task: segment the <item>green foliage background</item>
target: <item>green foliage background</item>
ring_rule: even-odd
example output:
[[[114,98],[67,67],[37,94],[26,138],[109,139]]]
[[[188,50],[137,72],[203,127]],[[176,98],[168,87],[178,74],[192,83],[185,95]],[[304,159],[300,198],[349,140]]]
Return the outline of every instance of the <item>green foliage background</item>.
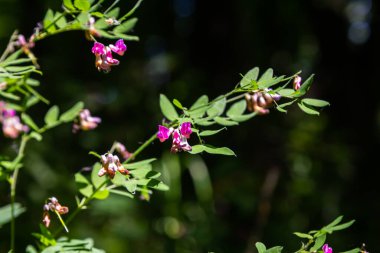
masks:
[[[370,252],[379,252],[378,239],[380,202],[378,198],[379,189],[376,176],[380,118],[377,81],[378,66],[374,64],[379,52],[376,46],[380,38],[375,32],[379,25],[377,5],[373,3],[371,24],[372,34],[367,42],[357,46],[348,40],[347,33],[349,22],[345,12],[348,1],[334,2],[319,0],[256,1],[246,0],[219,2],[188,0],[159,1],[151,0],[143,2],[136,15],[139,19],[134,32],[140,36],[140,43],[129,42],[127,53],[109,75],[98,73],[94,67],[94,58],[90,51],[92,43],[86,40],[81,32],[64,34],[39,42],[34,51],[44,72],[40,92],[64,110],[79,100],[83,100],[94,115],[102,116],[104,122],[94,131],[72,135],[70,126],[62,126],[48,133],[43,143],[34,142],[27,150],[26,169],[21,173],[17,200],[27,207],[27,211],[17,219],[17,249],[21,251],[32,241],[30,233],[38,229],[44,200],[52,194],[74,209],[74,173],[96,161],[87,154],[90,149],[105,153],[115,140],[122,142],[132,151],[153,133],[162,119],[159,110],[159,94],[163,93],[190,106],[202,93],[213,97],[226,92],[240,80],[239,73],[244,73],[253,66],[273,67],[276,74],[290,74],[302,68],[305,77],[315,72],[315,81],[309,95],[330,101],[331,105],[317,117],[305,115],[295,106],[286,115],[273,111],[269,116],[259,117],[210,138],[213,143],[232,148],[238,157],[215,157],[208,155],[193,158],[185,154],[173,155],[168,153],[169,144],[154,143],[146,152],[163,158],[154,164],[171,188],[168,192],[154,194],[150,202],[138,201],[115,197],[92,203],[91,210],[82,213],[70,227],[72,236],[79,238],[94,237],[96,247],[105,249],[109,252],[253,252],[254,242],[259,240],[268,245],[287,245],[289,250],[299,248],[299,241],[291,233],[320,227],[340,214],[358,220],[350,230],[336,234],[327,242],[340,251],[355,247],[365,241]],[[34,0],[0,0],[0,45],[2,49],[15,28],[27,36],[49,8],[60,9],[60,1]],[[0,231],[0,252],[6,252],[9,227],[4,226]],[[42,122],[48,107],[41,104],[29,112]],[[11,140],[1,138],[1,153],[10,152]],[[133,1],[121,1],[126,10],[134,5]],[[1,195],[0,206],[8,202],[8,196]],[[1,192],[7,192],[4,182],[0,187]]]

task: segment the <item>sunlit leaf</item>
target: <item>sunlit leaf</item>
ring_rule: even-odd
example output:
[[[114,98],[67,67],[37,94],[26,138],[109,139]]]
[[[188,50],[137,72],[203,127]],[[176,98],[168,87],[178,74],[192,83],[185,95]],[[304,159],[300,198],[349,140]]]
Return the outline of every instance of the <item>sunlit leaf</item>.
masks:
[[[54,14],[52,10],[50,9],[49,9],[46,14],[43,20],[43,25],[45,29],[47,29],[48,32],[54,32],[56,29],[54,23],[53,25],[54,18]]]
[[[200,153],[204,151],[204,146],[199,144],[197,145],[192,146],[192,150],[188,152],[191,154],[196,154]]]
[[[97,199],[105,199],[109,196],[109,192],[110,193],[108,189],[104,189],[96,191],[93,197]]]
[[[206,130],[199,133],[200,136],[209,136],[214,135],[220,132],[221,131],[227,129],[225,128],[220,128],[222,129],[214,130]]]
[[[90,2],[87,0],[74,0],[74,6],[80,10],[85,11],[89,10],[91,6]]]
[[[225,155],[230,156],[236,156],[236,154],[230,149],[226,147],[214,147],[210,145],[204,145],[204,151],[211,154]]]
[[[12,94],[14,93],[3,92],[5,91],[0,91],[0,96],[13,100],[20,100],[20,97],[16,95]]]
[[[133,177],[141,179],[146,178],[146,175],[152,170],[152,166],[150,164],[146,164],[146,165],[139,167],[138,169],[132,170],[130,172],[133,176]]]
[[[315,242],[313,246],[314,247],[311,247],[310,251],[312,252],[316,251],[321,248],[324,244],[326,240],[326,234],[324,234],[316,238]]]
[[[97,188],[104,183],[107,179],[107,177],[105,176],[101,176],[103,177],[98,176],[98,173],[101,168],[102,167],[100,163],[95,163],[93,167],[92,166],[91,178],[92,184],[93,184],[95,188]]]
[[[168,185],[167,185],[160,181],[155,179],[150,179],[147,185],[150,188],[157,190],[164,191],[168,191],[169,189]]]
[[[39,128],[34,122],[30,116],[24,113],[21,114],[22,121],[34,130],[38,132],[39,130]]]
[[[63,3],[64,7],[65,7],[70,10],[75,10],[75,8],[71,0],[63,0]]]
[[[355,248],[353,249],[348,251],[340,252],[343,253],[362,253],[363,251],[359,248]]]
[[[319,115],[319,112],[315,110],[308,107],[301,103],[298,103],[299,108],[306,113],[312,115]]]
[[[249,84],[253,81],[251,80],[255,81],[257,80],[259,73],[259,69],[260,68],[256,67],[247,72],[243,77],[240,82],[240,86],[243,87],[248,88],[245,86],[249,86]]]
[[[11,206],[9,203],[8,205],[0,207],[0,228],[5,224],[11,221],[12,217],[12,215],[11,210],[12,212]],[[26,208],[24,207],[19,203],[14,203],[14,217],[17,217],[21,214],[26,211]]]
[[[120,9],[121,8],[117,7],[113,9],[107,13],[103,13],[105,14],[105,16],[117,19],[119,15]]]
[[[296,92],[292,89],[287,88],[283,89],[280,90],[276,92],[283,97],[292,97],[292,95]]]
[[[160,94],[160,106],[162,114],[168,119],[172,121],[176,120],[179,117],[177,112],[172,104],[166,96],[162,94]]]
[[[255,245],[258,251],[258,253],[265,253],[266,249],[266,247],[263,243],[259,242],[256,242]]]
[[[82,174],[78,172],[78,173],[75,174],[75,181],[78,187],[80,193],[86,197],[90,197],[93,193],[93,187],[90,183]]]
[[[132,18],[115,27],[113,30],[116,33],[126,33],[132,29],[133,29],[136,24],[138,20],[137,18]]]
[[[226,126],[231,126],[238,125],[238,123],[234,121],[229,120],[228,118],[220,117],[216,117],[214,118],[215,122],[216,122],[221,125]]]
[[[239,115],[231,115],[230,119],[236,122],[243,122],[248,120],[256,116],[258,114],[255,112],[253,112],[249,114]]]
[[[302,103],[312,106],[317,107],[322,107],[329,106],[330,104],[329,102],[322,100],[318,99],[304,98],[306,99],[302,99]]]
[[[78,102],[71,108],[60,116],[59,120],[64,122],[68,122],[72,121],[78,116],[80,112],[83,108],[84,107],[84,103],[82,102]]]
[[[229,117],[238,115],[242,115],[246,109],[246,106],[247,104],[245,99],[239,101],[234,103],[227,111],[226,115]]]
[[[274,247],[273,247],[269,249],[266,250],[265,253],[281,253],[283,249],[283,247],[281,246],[276,246]]]
[[[33,138],[38,141],[41,141],[42,139],[42,135],[34,131],[29,134],[31,138]]]
[[[173,103],[177,108],[182,109],[183,109],[183,107],[179,100],[175,99],[173,99]]]
[[[272,79],[273,77],[273,70],[272,68],[268,68],[262,75],[258,81],[259,86],[260,84]]]
[[[203,95],[197,99],[195,103],[191,106],[188,112],[189,113],[191,117],[196,118],[202,117],[205,113],[207,111],[208,107],[207,105],[209,101],[208,96],[204,95]]]
[[[126,168],[129,169],[137,169],[146,165],[147,164],[149,164],[158,159],[154,158],[149,158],[151,159],[142,160],[138,162],[133,163],[129,163],[125,164]]]
[[[124,184],[123,184],[128,191],[133,194],[135,194],[137,187],[137,180],[133,179],[128,180],[124,181]]]
[[[301,238],[311,239],[312,241],[313,238],[314,237],[308,234],[297,232],[292,233]]]
[[[221,96],[216,99],[216,102],[212,103],[211,107],[207,110],[207,114],[211,117],[219,116],[219,115],[223,114],[224,111],[226,106],[226,98]]]
[[[110,189],[109,192],[115,194],[128,197],[133,199],[134,197],[134,195],[128,192],[122,191],[120,190]]]
[[[48,126],[51,125],[55,124],[58,120],[59,113],[59,109],[58,106],[55,105],[49,109],[45,116],[44,120],[45,122]]]

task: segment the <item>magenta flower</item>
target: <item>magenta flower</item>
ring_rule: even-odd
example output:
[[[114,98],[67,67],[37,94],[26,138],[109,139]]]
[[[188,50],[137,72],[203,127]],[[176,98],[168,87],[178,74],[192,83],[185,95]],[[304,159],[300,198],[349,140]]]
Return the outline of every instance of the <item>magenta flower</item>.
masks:
[[[296,76],[293,81],[293,89],[295,90],[299,90],[301,86],[301,84],[302,78],[300,76]]]
[[[75,122],[74,122],[72,131],[75,133],[79,131],[80,130],[86,131],[94,129],[98,126],[99,123],[101,123],[101,118],[97,117],[92,117],[89,110],[88,109],[84,109],[80,112],[79,117]]]
[[[92,53],[94,53],[96,55],[100,55],[105,54],[106,50],[105,52],[105,47],[102,43],[96,42],[94,42],[94,44],[92,48]]]
[[[159,138],[160,142],[163,142],[169,138],[171,133],[173,132],[173,129],[171,128],[169,129],[161,125],[158,126],[159,129],[157,134],[157,138]]]
[[[329,244],[324,244],[322,248],[323,252],[324,253],[333,253],[333,252],[332,248],[327,245]]]
[[[16,111],[12,109],[3,109],[1,113],[2,114],[1,121],[3,125],[2,128],[3,133],[6,137],[14,139],[18,137],[20,133],[29,131],[29,130],[28,126],[22,124],[20,120],[19,116],[16,115]]]
[[[169,129],[163,126],[159,125],[159,130],[157,134],[157,137],[161,140],[159,141],[163,142],[168,139],[171,134],[172,138],[172,143],[171,152],[179,152],[183,150],[184,151],[190,151],[193,149],[192,148],[188,143],[187,139],[190,138],[190,134],[192,133],[191,127],[191,123],[189,122],[184,122],[176,129],[171,128]]]
[[[110,44],[109,46],[112,51],[122,56],[127,49],[127,47],[124,43],[123,39],[119,39],[115,44],[115,45]]]
[[[107,64],[112,66],[113,65],[118,65],[119,63],[119,61],[118,60],[113,58],[111,49],[108,47],[106,47],[105,60]],[[104,60],[104,57],[103,58]]]
[[[181,124],[180,129],[181,135],[182,135],[187,138],[190,138],[190,134],[192,133],[191,124],[190,122],[185,122]]]
[[[121,174],[125,175],[129,174],[129,171],[122,166],[124,165],[121,164],[119,159],[118,156],[114,155],[107,153],[109,154],[102,155],[101,158],[102,168],[99,170],[98,175],[100,177],[105,175],[106,173],[112,180],[118,170]]]

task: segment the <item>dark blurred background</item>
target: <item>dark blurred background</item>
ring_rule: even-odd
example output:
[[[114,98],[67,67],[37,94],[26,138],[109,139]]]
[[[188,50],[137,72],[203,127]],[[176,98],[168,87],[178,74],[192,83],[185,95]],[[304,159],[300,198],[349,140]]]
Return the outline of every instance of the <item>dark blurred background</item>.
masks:
[[[328,236],[327,242],[337,253],[365,244],[370,252],[379,252],[380,209],[377,159],[380,134],[380,112],[378,76],[380,65],[374,62],[379,58],[379,15],[378,2],[367,0],[276,0],[268,1],[248,0],[226,1],[173,0],[169,1],[145,0],[136,13],[139,20],[134,31],[141,41],[128,43],[128,52],[110,74],[99,73],[94,67],[94,58],[90,51],[92,44],[79,32],[63,34],[39,42],[34,49],[42,69],[40,92],[64,110],[81,99],[95,115],[101,116],[104,122],[94,131],[72,135],[70,125],[61,126],[47,133],[42,143],[33,142],[27,149],[26,168],[21,172],[17,200],[27,207],[28,211],[17,219],[17,248],[21,253],[26,245],[35,242],[29,233],[38,230],[44,200],[53,195],[75,209],[73,174],[96,161],[88,151],[106,152],[115,140],[123,142],[131,152],[152,134],[162,119],[158,105],[159,94],[164,93],[171,99],[176,98],[187,106],[204,93],[212,97],[228,92],[240,79],[240,75],[256,65],[263,69],[273,67],[277,75],[289,75],[301,69],[304,78],[315,72],[315,82],[307,96],[328,100],[332,104],[317,117],[306,115],[295,106],[286,114],[274,111],[267,116],[257,118],[207,139],[216,146],[228,146],[237,153],[237,158],[205,155],[201,157],[167,153],[171,145],[155,143],[142,154],[141,159],[153,156],[160,158],[154,165],[172,189],[168,192],[155,192],[149,202],[115,197],[92,203],[89,211],[83,212],[70,226],[72,238],[94,237],[96,246],[111,253],[132,252],[254,252],[254,242],[261,241],[270,246],[286,245],[285,253],[297,250],[301,243],[291,232],[306,232],[323,226],[339,215],[345,215],[345,220],[356,219],[356,223],[348,230]],[[0,0],[0,46],[4,48],[14,28],[28,36],[49,7],[59,11],[60,1]],[[32,108],[30,112],[41,125],[48,106],[42,104]],[[9,225],[0,230],[0,251],[6,253]],[[0,206],[10,202],[6,185],[2,182]],[[120,1],[123,11],[132,7],[135,1]],[[14,144],[1,137],[1,151]]]

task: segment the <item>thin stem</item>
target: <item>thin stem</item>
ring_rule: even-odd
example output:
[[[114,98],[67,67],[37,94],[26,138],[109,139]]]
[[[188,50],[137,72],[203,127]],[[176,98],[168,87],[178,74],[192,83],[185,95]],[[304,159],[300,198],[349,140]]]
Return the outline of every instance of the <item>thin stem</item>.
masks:
[[[18,166],[20,162],[24,155],[24,151],[27,143],[29,139],[29,136],[25,135],[22,138],[17,156],[16,157],[12,163],[11,169],[14,170],[12,177],[10,181],[11,199],[11,239],[10,246],[11,244],[11,249],[14,253],[15,245],[15,206],[16,191],[17,181],[19,170],[22,166]]]
[[[139,7],[143,0],[139,0],[131,10],[121,18],[118,20],[121,22],[125,19],[133,14],[138,7]]]
[[[128,163],[131,160],[135,159],[138,155],[140,153],[150,144],[157,138],[157,133],[156,133],[153,135],[138,148],[124,163]]]
[[[14,36],[16,36],[18,32],[16,29],[12,34],[10,38],[6,48],[0,58],[0,62],[4,61],[6,57],[11,51],[10,49],[11,49],[10,45],[12,42],[14,38]]]
[[[120,0],[114,0],[116,1],[112,4],[111,5],[110,7],[106,9],[106,11],[102,14],[106,15]]]

